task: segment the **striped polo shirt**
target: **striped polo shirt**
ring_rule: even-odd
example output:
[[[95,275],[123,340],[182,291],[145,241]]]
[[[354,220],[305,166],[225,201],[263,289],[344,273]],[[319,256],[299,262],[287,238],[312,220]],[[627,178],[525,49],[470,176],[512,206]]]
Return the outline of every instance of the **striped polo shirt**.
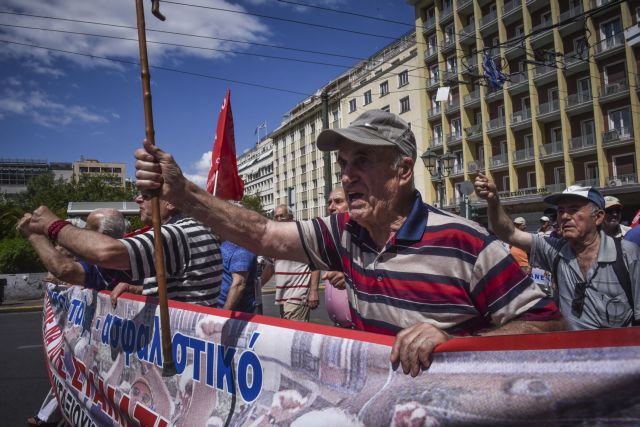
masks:
[[[283,260],[275,260],[274,265],[274,273],[276,282],[275,303],[281,305],[285,303],[289,303],[301,305],[306,303],[310,287],[311,272],[309,265],[300,263],[295,261]]]
[[[526,320],[548,320],[560,317],[557,308],[522,270],[501,243],[485,229],[473,222],[423,203],[420,194],[416,191],[412,209],[403,225],[382,250],[378,250],[365,228],[350,220],[348,213],[298,222],[300,236],[313,269],[344,271],[346,277],[351,314],[357,329],[392,335],[405,328],[421,322],[427,322],[452,334],[461,335],[470,334],[489,327],[503,325],[513,319]]]
[[[215,306],[220,290],[222,272],[222,259],[219,246],[219,238],[200,223],[191,218],[182,217],[162,226],[164,258],[167,281],[167,293],[169,299],[202,305]],[[128,250],[133,280],[142,280],[144,284],[143,295],[157,295],[157,289],[153,235],[153,229],[144,233],[120,240]]]

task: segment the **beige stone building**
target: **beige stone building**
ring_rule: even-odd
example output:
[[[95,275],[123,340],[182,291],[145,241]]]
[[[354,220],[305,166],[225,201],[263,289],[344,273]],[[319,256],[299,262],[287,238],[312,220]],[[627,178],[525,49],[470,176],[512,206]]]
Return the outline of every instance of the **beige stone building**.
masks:
[[[419,61],[427,89],[421,92],[422,101],[429,109],[428,115],[422,117],[422,136],[438,154],[453,153],[459,160],[445,179],[445,207],[454,207],[460,196],[456,189],[462,181],[472,179],[476,170],[485,169],[494,177],[505,203],[513,205],[512,212],[538,214],[544,207],[540,200],[547,194],[573,184],[595,185],[601,187],[604,193],[620,197],[626,208],[623,218],[640,207],[638,173],[640,154],[640,110],[638,69],[640,44],[625,40],[637,25],[640,12],[640,1],[582,0],[553,1],[533,0],[409,0],[415,9]],[[487,52],[508,78],[502,88],[494,89],[482,84],[484,51],[490,48]],[[448,102],[436,103],[436,89],[448,85],[452,91]],[[430,179],[430,201],[435,202],[436,179]]]
[[[76,180],[81,179],[84,177],[97,176],[103,177],[107,181],[116,186],[125,186],[126,171],[125,167],[125,163],[106,163],[91,159],[82,159],[73,163],[73,173]]]

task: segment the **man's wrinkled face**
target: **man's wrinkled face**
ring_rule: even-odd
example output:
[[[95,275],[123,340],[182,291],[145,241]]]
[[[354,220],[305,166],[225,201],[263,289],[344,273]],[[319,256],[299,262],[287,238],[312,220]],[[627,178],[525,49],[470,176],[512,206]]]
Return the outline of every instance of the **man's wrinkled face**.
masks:
[[[609,208],[605,210],[605,215],[604,222],[606,227],[610,229],[616,229],[620,224],[622,213],[622,208],[616,205]]]
[[[581,198],[568,197],[559,201],[557,212],[558,223],[561,229],[563,238],[581,242],[583,238],[596,231],[598,226],[604,221],[604,210],[596,210],[595,215],[593,212],[593,205],[588,201]]]
[[[278,222],[287,222],[292,220],[292,217],[289,213],[288,209],[279,207],[277,207],[274,211],[274,220]]]
[[[344,191],[341,189],[337,189],[332,191],[329,197],[328,201],[328,205],[327,209],[329,214],[339,213],[343,213],[348,211],[348,206]]]
[[[141,221],[143,224],[148,226],[152,225],[152,203],[150,198],[145,199],[142,195],[138,195],[134,200],[139,206],[139,213]],[[171,214],[170,210],[168,207],[169,203],[163,200],[160,200],[160,213],[161,221],[163,222],[169,218]]]
[[[356,144],[343,144],[338,153],[338,162],[341,168],[341,183],[347,199],[350,217],[363,226],[376,226],[376,219],[380,220],[391,211],[400,189],[400,180],[398,169],[393,167],[398,154],[394,148],[380,147],[366,147]]]

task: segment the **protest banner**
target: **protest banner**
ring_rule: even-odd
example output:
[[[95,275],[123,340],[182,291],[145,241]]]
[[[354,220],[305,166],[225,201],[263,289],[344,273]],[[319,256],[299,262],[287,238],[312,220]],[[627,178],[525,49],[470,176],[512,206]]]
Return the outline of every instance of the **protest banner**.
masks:
[[[640,422],[640,328],[453,339],[437,349],[431,368],[413,379],[388,363],[393,337],[209,308],[171,301],[169,305],[173,353],[178,375],[161,377],[163,354],[160,342],[158,307],[154,299],[130,295],[120,298],[114,310],[107,292],[98,293],[76,287],[64,288],[49,284],[44,307],[43,335],[50,378],[66,420],[73,426],[133,425],[150,426],[236,426],[283,425],[299,426],[456,425],[525,425],[632,424]]]

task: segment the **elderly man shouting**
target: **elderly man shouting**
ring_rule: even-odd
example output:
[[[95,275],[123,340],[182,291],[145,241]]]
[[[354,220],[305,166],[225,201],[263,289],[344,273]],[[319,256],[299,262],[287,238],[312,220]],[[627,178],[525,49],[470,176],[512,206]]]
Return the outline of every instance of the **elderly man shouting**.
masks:
[[[349,212],[306,221],[288,222],[271,221],[253,212],[233,206],[215,198],[186,179],[170,155],[149,144],[136,152],[137,184],[141,191],[161,190],[163,196],[212,228],[224,239],[228,239],[257,253],[277,258],[287,258],[310,264],[314,269],[343,271],[348,280],[355,324],[358,329],[397,336],[390,355],[391,363],[400,363],[404,372],[415,376],[430,365],[430,355],[435,347],[456,335],[482,333],[518,333],[550,330],[562,326],[557,309],[529,279],[497,240],[476,224],[425,204],[414,187],[415,138],[408,124],[397,116],[380,110],[372,110],[364,113],[347,128],[323,131],[316,142],[320,151],[337,150],[343,188],[348,198]]]

